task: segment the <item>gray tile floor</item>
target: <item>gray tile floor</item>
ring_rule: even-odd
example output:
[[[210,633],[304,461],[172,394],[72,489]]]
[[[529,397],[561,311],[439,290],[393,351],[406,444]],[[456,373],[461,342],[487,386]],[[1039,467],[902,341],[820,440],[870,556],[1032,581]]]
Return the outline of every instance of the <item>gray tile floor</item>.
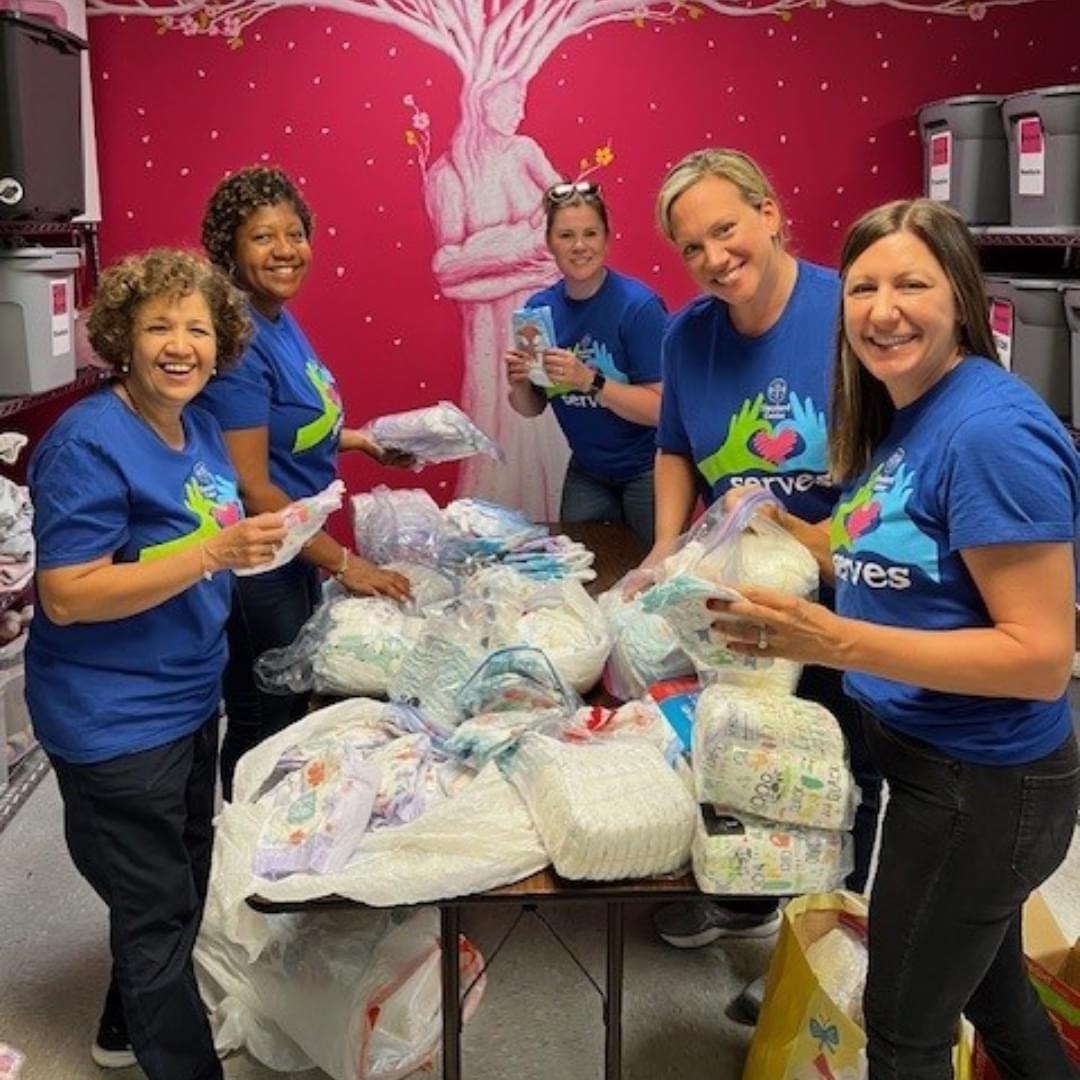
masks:
[[[87,1057],[108,970],[104,908],[73,870],[63,844],[60,805],[54,776],[45,779],[0,837],[0,1039],[20,1048],[29,1058],[21,1080],[100,1080],[105,1075]],[[766,969],[770,941],[743,941],[683,953],[656,943],[649,926],[649,906],[633,907],[628,915],[624,1073],[627,1080],[734,1080],[739,1076],[751,1032],[726,1020],[723,1008],[744,983]],[[464,1037],[466,1080],[594,1080],[602,1074],[603,1034],[600,1003],[594,991],[538,924],[526,919],[496,961],[483,1000]],[[598,979],[603,975],[603,914],[599,907],[577,906],[553,911],[552,923],[572,942]],[[1075,842],[1068,861],[1043,891],[1069,937],[1080,935],[1080,842]],[[483,911],[469,916],[464,929],[483,950],[496,942],[508,913]],[[228,1080],[270,1080],[281,1077],[241,1054],[227,1060]],[[139,1080],[139,1069],[112,1072],[117,1080]],[[296,1075],[308,1080],[325,1080],[318,1071]]]

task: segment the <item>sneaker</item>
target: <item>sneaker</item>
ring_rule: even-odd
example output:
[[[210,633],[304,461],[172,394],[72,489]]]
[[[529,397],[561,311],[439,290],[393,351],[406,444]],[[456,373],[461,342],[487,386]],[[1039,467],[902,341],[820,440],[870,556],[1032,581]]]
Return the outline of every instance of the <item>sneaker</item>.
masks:
[[[750,1026],[756,1026],[763,1002],[767,977],[763,975],[746,985],[739,995],[733,1000],[726,1012],[727,1017],[737,1023]]]
[[[135,1065],[137,1061],[124,1026],[103,1018],[90,1052],[92,1060],[101,1068],[112,1069],[128,1068]]]
[[[723,936],[760,938],[774,935],[780,927],[781,917],[779,909],[764,913],[751,913],[726,907],[716,901],[703,900],[669,904],[662,907],[654,914],[654,925],[659,938],[676,948],[697,948],[711,943]]]

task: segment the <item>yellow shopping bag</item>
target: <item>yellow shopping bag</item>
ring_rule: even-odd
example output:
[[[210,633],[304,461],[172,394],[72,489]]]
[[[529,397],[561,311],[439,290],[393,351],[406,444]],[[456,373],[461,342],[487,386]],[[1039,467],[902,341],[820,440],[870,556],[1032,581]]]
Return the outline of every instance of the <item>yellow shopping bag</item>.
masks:
[[[743,1075],[743,1080],[861,1080],[865,1075],[865,1034],[830,998],[820,985],[806,957],[806,948],[837,926],[841,915],[866,918],[866,903],[860,896],[845,891],[797,897],[786,906],[777,945],[770,962],[764,999]]]
[[[865,920],[868,911],[863,897],[846,891],[798,897],[786,906],[777,946],[771,959],[763,1004],[743,1074],[743,1080],[866,1080],[865,1032],[827,995],[807,960],[806,949],[846,919]],[[971,1080],[971,1038],[962,1026],[954,1056],[955,1080]]]

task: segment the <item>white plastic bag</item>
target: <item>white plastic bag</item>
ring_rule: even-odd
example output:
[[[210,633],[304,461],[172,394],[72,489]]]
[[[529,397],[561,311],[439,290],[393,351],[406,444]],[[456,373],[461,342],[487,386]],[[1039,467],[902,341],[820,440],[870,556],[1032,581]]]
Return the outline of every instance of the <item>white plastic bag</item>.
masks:
[[[253,962],[225,938],[213,907],[208,907],[194,955],[204,999],[210,1007],[216,1046],[220,1053],[243,1048],[269,1067],[284,1072],[318,1067],[336,1080],[400,1080],[431,1061],[441,1038],[440,944],[436,909],[425,908],[402,919],[400,913],[366,910],[273,915],[271,936],[261,955]],[[481,971],[482,957],[463,937],[458,944],[463,984],[467,984]],[[468,1020],[484,990],[483,979],[465,1001],[464,1016]]]
[[[417,489],[392,489],[380,484],[370,492],[352,496],[351,503],[356,550],[378,565],[396,560],[434,565],[439,561],[443,526],[441,511],[431,496],[425,491]]]

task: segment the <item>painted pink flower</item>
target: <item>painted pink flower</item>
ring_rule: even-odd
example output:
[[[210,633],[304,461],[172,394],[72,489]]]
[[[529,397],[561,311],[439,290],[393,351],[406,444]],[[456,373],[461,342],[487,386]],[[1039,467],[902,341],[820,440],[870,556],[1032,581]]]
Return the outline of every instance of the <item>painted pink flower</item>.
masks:
[[[974,2],[970,3],[967,10],[969,17],[974,21],[979,21],[985,18],[987,14],[986,4],[978,0]]]
[[[430,126],[430,116],[426,112],[416,111],[412,118],[412,124],[415,129],[419,131],[426,131]]]

